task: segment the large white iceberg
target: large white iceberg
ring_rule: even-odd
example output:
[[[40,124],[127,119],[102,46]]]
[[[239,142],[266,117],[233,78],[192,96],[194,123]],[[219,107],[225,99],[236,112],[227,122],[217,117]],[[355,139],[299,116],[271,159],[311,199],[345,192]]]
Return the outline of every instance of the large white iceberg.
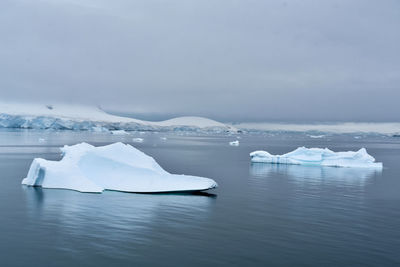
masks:
[[[365,148],[362,148],[356,152],[352,151],[342,152],[334,152],[328,149],[300,147],[293,151],[282,155],[273,155],[265,151],[255,151],[250,154],[251,162],[258,163],[288,164],[320,166],[343,167],[375,168],[382,169],[382,163],[375,162],[375,158],[368,154]]]
[[[188,191],[201,191],[211,189],[217,187],[217,183],[212,179],[194,176],[180,175],[171,174],[166,171],[151,157],[145,154],[132,146],[121,143],[116,143],[98,148],[86,143],[81,143],[70,146],[64,146],[61,150],[63,154],[63,158],[59,161],[51,161],[39,158],[34,159],[30,167],[27,177],[23,179],[22,184],[33,186],[40,186],[44,188],[50,188],[69,189],[84,192],[89,192],[100,193],[105,190],[111,190],[140,193],[163,192]]]

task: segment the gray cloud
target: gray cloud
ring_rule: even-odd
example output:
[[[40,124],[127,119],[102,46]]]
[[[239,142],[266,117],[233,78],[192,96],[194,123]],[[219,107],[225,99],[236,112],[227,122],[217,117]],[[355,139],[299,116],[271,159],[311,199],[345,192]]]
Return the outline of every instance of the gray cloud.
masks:
[[[157,113],[199,115],[228,120],[399,120],[400,78],[400,54],[397,49],[400,42],[400,1],[347,1],[255,1],[180,1],[176,0],[118,1],[83,0],[13,1],[0,1],[0,91],[2,99],[49,102],[53,101],[98,104],[107,109],[138,113]]]

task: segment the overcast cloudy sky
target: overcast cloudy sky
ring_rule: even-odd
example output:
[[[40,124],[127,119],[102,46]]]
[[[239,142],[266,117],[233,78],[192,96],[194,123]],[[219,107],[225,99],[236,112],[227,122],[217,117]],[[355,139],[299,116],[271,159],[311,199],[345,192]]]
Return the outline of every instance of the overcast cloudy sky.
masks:
[[[285,120],[400,121],[400,0],[291,1],[215,0],[141,0],[46,0],[38,1],[1,0],[0,5],[0,93],[3,100],[54,102],[70,102],[96,104],[108,109],[137,113],[155,113],[183,115],[200,115],[223,120]]]

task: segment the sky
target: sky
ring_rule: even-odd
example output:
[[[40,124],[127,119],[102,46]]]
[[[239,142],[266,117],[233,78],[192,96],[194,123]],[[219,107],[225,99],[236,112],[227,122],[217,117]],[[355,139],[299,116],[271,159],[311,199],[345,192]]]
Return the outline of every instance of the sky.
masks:
[[[277,1],[259,0],[141,0],[1,0],[0,5],[0,96],[2,101],[53,103],[61,102],[96,105],[110,111],[166,118],[173,115],[198,115],[226,121],[400,121],[400,0],[328,0],[324,1],[296,0]]]

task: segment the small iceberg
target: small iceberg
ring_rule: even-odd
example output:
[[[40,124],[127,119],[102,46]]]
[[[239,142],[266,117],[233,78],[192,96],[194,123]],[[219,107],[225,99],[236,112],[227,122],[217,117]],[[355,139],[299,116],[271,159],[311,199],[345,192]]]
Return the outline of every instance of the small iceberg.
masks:
[[[232,146],[239,146],[239,141],[237,140],[235,141],[229,142],[229,145]]]
[[[321,138],[324,138],[326,136],[324,135],[307,135],[311,138],[317,139]]]
[[[142,138],[133,138],[132,141],[136,143],[143,143],[144,141],[144,139]]]
[[[265,151],[255,151],[250,154],[251,162],[258,163],[287,164],[319,166],[342,167],[372,168],[382,169],[382,163],[375,162],[375,158],[368,154],[365,148],[362,148],[358,151],[338,152],[334,152],[328,149],[300,147],[293,151],[282,155],[272,155]]]
[[[166,171],[151,157],[131,146],[119,142],[98,148],[86,143],[82,143],[70,146],[64,146],[61,150],[63,154],[63,158],[59,161],[51,161],[39,158],[35,158],[30,167],[27,177],[23,179],[22,184],[32,186],[39,186],[46,188],[69,189],[84,192],[100,193],[106,190],[141,193],[171,192],[186,191],[202,191],[218,187],[217,183],[212,179],[194,176],[180,175],[171,174]]]
[[[129,134],[127,131],[123,130],[114,130],[109,132],[112,134],[115,135],[125,135]]]

